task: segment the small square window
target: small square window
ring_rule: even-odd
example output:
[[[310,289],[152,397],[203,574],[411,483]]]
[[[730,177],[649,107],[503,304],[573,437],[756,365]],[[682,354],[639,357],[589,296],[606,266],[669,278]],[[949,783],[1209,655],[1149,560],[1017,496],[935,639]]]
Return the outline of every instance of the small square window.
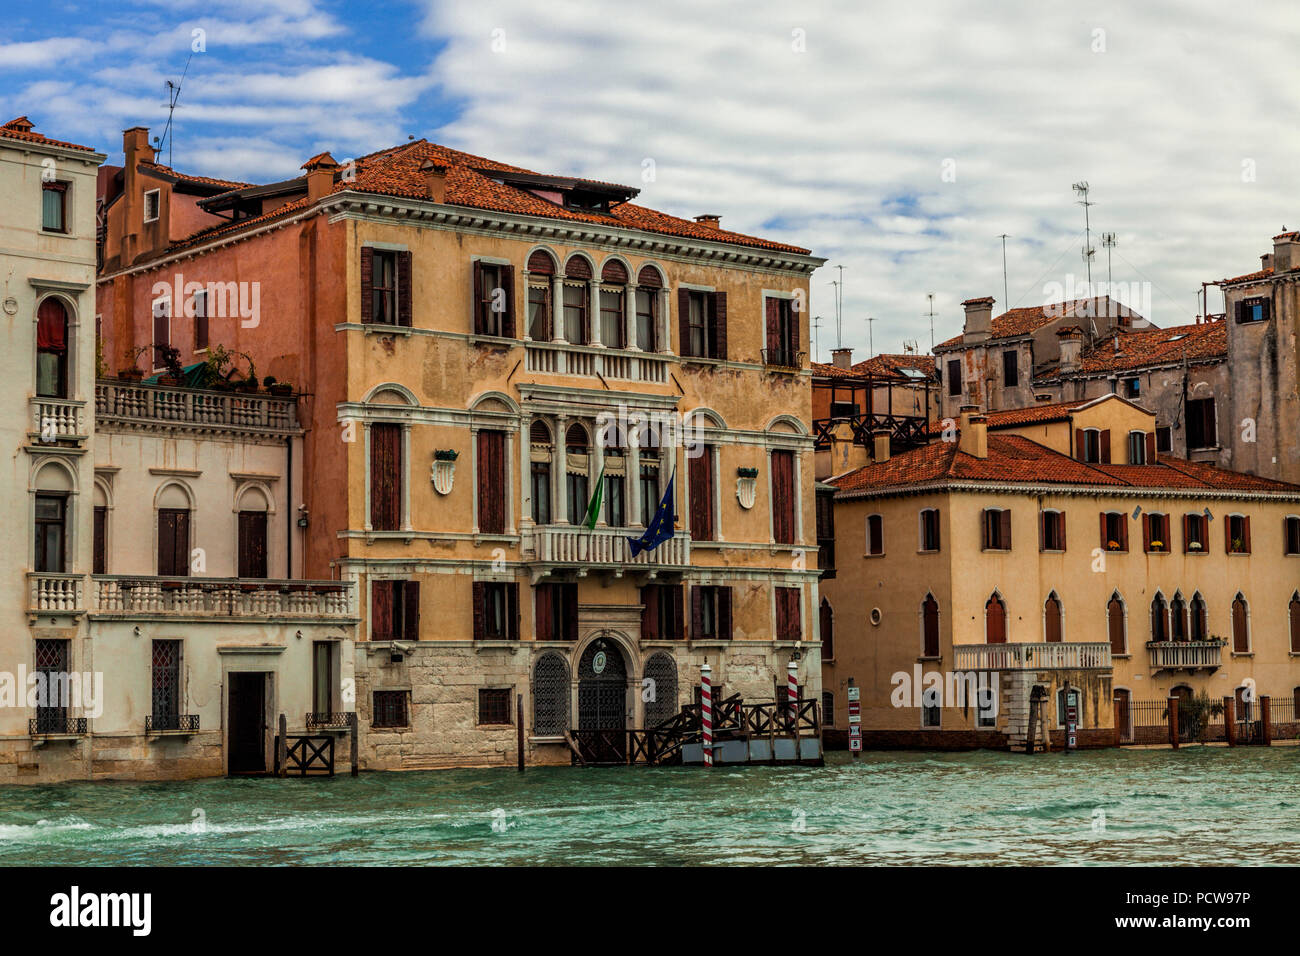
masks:
[[[148,191],[144,194],[144,200],[143,221],[146,223],[157,221],[160,215],[160,190],[155,189]]]
[[[511,693],[511,688],[481,688],[478,693],[478,724],[483,725],[508,725],[512,723],[510,703]]]
[[[373,695],[373,712],[371,724],[372,728],[396,728],[409,726],[408,702],[409,698],[408,691],[375,691]]]

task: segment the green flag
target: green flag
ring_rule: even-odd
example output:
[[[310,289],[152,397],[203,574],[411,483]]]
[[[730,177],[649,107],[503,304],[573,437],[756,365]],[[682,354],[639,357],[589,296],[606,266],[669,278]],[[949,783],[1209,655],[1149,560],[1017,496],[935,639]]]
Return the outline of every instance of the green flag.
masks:
[[[595,489],[590,498],[583,524],[589,530],[594,530],[601,509],[603,494],[603,488],[604,466],[597,480]]]

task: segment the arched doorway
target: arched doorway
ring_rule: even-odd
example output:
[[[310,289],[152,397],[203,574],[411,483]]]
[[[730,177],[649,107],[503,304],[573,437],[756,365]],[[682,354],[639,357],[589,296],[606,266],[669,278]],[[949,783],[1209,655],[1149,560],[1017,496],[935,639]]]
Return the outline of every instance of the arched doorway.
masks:
[[[646,702],[644,723],[647,728],[654,727],[679,713],[677,665],[672,656],[665,652],[657,652],[648,659],[645,665],[644,676],[653,690],[652,699]]]
[[[626,730],[627,690],[627,667],[622,651],[614,641],[604,638],[597,638],[585,650],[580,660],[578,670],[578,729],[583,730]]]

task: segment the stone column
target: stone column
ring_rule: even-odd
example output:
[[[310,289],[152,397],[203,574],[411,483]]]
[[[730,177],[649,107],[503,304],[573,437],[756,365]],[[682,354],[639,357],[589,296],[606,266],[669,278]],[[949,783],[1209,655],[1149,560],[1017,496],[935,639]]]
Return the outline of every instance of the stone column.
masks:
[[[659,327],[657,331],[657,352],[665,354],[672,354],[670,306],[671,297],[668,288],[659,289],[658,308],[656,314],[656,323]]]
[[[632,350],[638,350],[636,328],[636,300],[637,288],[633,283],[624,287],[624,334],[625,348]]]
[[[532,527],[534,512],[532,504],[531,471],[531,414],[523,411],[520,416],[519,437],[519,458],[521,462],[519,480],[521,507],[521,528]]]
[[[639,472],[640,466],[640,450],[638,441],[632,441],[630,434],[627,444],[627,495],[629,511],[627,523],[629,527],[639,528],[643,527],[640,520],[641,509]]]
[[[551,494],[552,498],[552,522],[557,524],[562,523],[568,518],[564,509],[566,477],[566,463],[565,436],[569,418],[565,415],[557,415],[555,421],[555,433],[553,437]]]
[[[551,299],[552,314],[551,318],[552,324],[551,342],[562,344],[566,342],[564,335],[564,320],[563,297],[564,288],[562,276],[558,274],[551,277],[552,292]]]
[[[530,289],[529,283],[530,273],[526,267],[521,272],[522,278],[523,300],[521,309],[516,309],[517,315],[516,319],[519,326],[520,337],[522,341],[527,342],[532,341],[530,333],[529,299]]]
[[[604,449],[599,426],[593,425],[592,455],[589,460],[589,497],[596,493],[598,484],[601,480],[604,461]],[[597,516],[597,527],[606,527],[604,502],[602,497],[602,506]]]
[[[603,347],[601,335],[600,302],[600,279],[594,278],[588,281],[589,299],[588,309],[591,338],[590,344],[595,347]]]

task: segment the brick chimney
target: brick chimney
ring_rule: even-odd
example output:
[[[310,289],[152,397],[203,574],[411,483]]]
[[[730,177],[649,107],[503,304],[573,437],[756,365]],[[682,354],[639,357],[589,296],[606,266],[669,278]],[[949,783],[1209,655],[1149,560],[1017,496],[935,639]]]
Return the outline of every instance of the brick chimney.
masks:
[[[848,369],[852,366],[852,348],[840,348],[832,350],[832,363],[835,368]]]
[[[421,169],[424,174],[429,200],[440,204],[446,202],[446,185],[447,167],[428,160],[422,164]]]
[[[1281,273],[1300,267],[1300,232],[1291,231],[1282,233],[1274,237],[1274,249],[1272,255],[1272,263],[1275,273]]]
[[[960,420],[959,451],[981,459],[987,458],[987,418],[976,406],[965,405],[960,408]]]
[[[307,171],[307,184],[308,200],[314,202],[332,192],[335,176],[340,166],[329,152],[323,152],[308,160],[301,168]]]
[[[137,126],[123,131],[123,147],[124,157],[122,211],[121,261],[125,264],[133,262],[142,251],[141,230],[143,226],[143,192],[137,169],[139,162],[154,162],[156,154],[149,144],[149,128]]]
[[[715,230],[720,229],[720,215],[712,214],[702,214],[694,217],[694,220],[703,227]]]
[[[877,429],[872,431],[873,449],[873,461],[878,464],[889,461],[891,451],[890,444],[891,434],[888,429]]]
[[[965,310],[965,323],[963,333],[963,341],[969,343],[985,341],[991,337],[992,308],[995,301],[993,297],[983,297],[963,301],[962,305]]]
[[[1077,326],[1069,326],[1059,330],[1057,334],[1059,341],[1060,358],[1059,363],[1059,373],[1076,373],[1081,367],[1081,356],[1083,340],[1083,331]]]

